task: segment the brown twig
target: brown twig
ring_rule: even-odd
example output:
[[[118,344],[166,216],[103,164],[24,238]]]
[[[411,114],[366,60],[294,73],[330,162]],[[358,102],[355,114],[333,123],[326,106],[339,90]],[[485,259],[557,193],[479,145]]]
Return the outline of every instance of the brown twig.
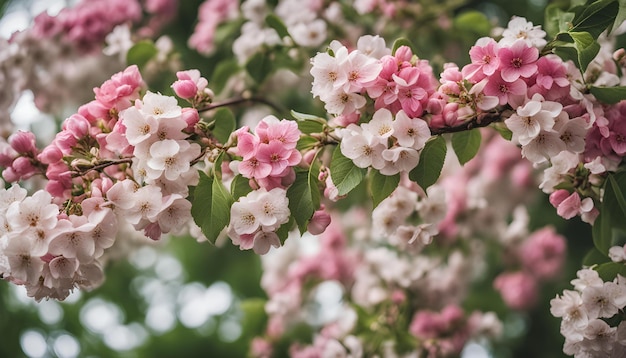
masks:
[[[241,104],[248,102],[257,103],[261,103],[266,105],[270,107],[278,113],[282,113],[282,112],[278,105],[264,98],[260,97],[238,97],[240,98],[235,98],[227,100],[223,102],[213,103],[201,108],[198,108],[198,112],[202,112],[207,111],[218,108]]]
[[[432,135],[438,135],[446,133],[454,133],[458,132],[467,131],[476,128],[485,127],[502,119],[501,113],[488,113],[482,116],[479,116],[471,120],[456,126],[449,127],[435,128],[430,128]]]

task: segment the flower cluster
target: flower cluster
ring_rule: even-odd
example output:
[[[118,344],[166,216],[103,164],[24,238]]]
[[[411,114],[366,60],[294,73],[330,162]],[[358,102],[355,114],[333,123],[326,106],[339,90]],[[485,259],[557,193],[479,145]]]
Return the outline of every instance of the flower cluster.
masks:
[[[419,152],[430,137],[430,131],[426,122],[418,118],[411,118],[402,109],[394,117],[390,111],[385,108],[381,108],[375,112],[370,122],[359,125],[349,124],[346,129],[341,130],[341,152],[348,158],[352,159],[356,166],[363,168],[373,167],[385,175],[392,175],[402,172],[407,172],[416,167],[419,161]]]
[[[16,284],[25,286],[29,295],[37,299],[47,298],[64,299],[77,286],[86,289],[97,287],[103,280],[104,276],[100,260],[105,250],[113,245],[117,231],[117,220],[111,209],[98,206],[98,200],[87,199],[83,203],[83,216],[61,214],[58,206],[52,202],[52,197],[48,192],[41,190],[28,197],[25,189],[13,184],[12,188],[0,190],[2,222],[0,241],[0,273],[2,277]]]
[[[577,279],[572,280],[575,290],[566,290],[560,295],[550,301],[552,314],[557,317],[561,317],[561,332],[565,337],[564,352],[575,357],[592,356],[622,356],[626,351],[626,323],[620,319],[616,325],[608,323],[612,317],[620,315],[626,305],[626,283],[620,274],[615,280],[606,282],[598,276],[598,272],[592,269],[583,269],[577,272]]]
[[[250,185],[254,188],[261,187],[269,190],[278,187],[285,187],[292,183],[295,175],[293,167],[299,164],[302,159],[302,155],[296,148],[300,135],[297,125],[294,121],[284,120],[279,120],[274,116],[270,115],[263,118],[256,127],[254,135],[249,132],[249,127],[245,126],[237,130],[235,134],[237,138],[236,154],[241,157],[242,161],[234,161],[230,163],[234,170],[250,180]]]
[[[247,196],[241,198],[231,206],[231,220],[228,229],[228,234],[234,245],[240,246],[240,250],[253,249],[255,253],[262,255],[267,253],[272,246],[276,248],[281,246],[281,242],[275,231],[288,222],[290,217],[289,202],[284,189],[277,187],[268,191],[263,188],[250,192]]]

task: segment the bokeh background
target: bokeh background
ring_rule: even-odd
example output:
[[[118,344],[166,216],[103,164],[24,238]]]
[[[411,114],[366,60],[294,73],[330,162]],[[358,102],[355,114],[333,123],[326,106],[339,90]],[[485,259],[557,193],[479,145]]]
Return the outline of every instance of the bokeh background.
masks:
[[[192,237],[171,237],[156,243],[148,241],[134,244],[130,253],[110,262],[106,270],[107,278],[103,286],[91,292],[74,292],[65,302],[45,301],[38,303],[27,297],[22,287],[0,281],[0,357],[237,357],[245,357],[252,337],[262,332],[264,325],[262,310],[264,291],[260,288],[261,268],[259,257],[250,251],[244,252],[230,244],[214,246],[208,243],[197,243]],[[580,266],[583,254],[592,246],[590,227],[577,220],[565,221],[557,216],[544,195],[539,196],[531,211],[531,229],[550,224],[568,239],[568,262],[560,281],[549,287],[544,287],[539,305],[528,313],[514,313],[506,309],[488,279],[478,282],[464,305],[468,308],[479,308],[498,312],[504,323],[504,337],[488,351],[474,344],[464,351],[463,357],[562,357],[563,338],[559,333],[559,320],[549,314],[549,300],[569,286],[569,281]],[[479,22],[473,23],[452,23],[453,31],[433,27],[420,29],[425,35],[412,37],[423,58],[432,59],[434,65],[453,60],[462,65],[468,62],[467,51],[474,41],[488,32]],[[163,31],[172,37],[184,68],[198,68],[209,79],[219,57],[208,58],[188,49],[185,44],[195,25],[200,0],[180,0],[177,18]],[[479,10],[493,23],[504,27],[512,15],[524,16],[535,24],[543,24],[543,12],[549,1],[541,0],[461,1],[456,1],[454,16],[460,16],[470,10]],[[43,11],[53,14],[75,2],[59,0],[0,0],[0,36],[7,38],[12,32],[27,27],[35,15]],[[13,111],[19,127],[28,128],[33,126],[53,128],[63,117],[39,113],[32,103],[32,94],[26,93]],[[341,296],[330,286],[317,302],[324,311],[339,307]],[[302,239],[314,242],[316,237],[308,236]],[[171,83],[172,77],[162,79],[163,83]]]

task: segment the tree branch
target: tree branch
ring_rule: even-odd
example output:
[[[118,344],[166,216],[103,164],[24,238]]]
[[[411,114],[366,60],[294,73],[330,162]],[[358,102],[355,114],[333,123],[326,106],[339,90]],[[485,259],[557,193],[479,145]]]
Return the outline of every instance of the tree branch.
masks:
[[[114,165],[124,164],[128,164],[132,163],[132,159],[130,158],[123,158],[125,159],[106,161],[96,165],[75,171],[71,176],[76,177],[84,175],[90,171],[94,170],[98,171],[103,169],[109,166]]]
[[[467,131],[476,128],[485,127],[493,123],[498,122],[502,119],[501,113],[488,113],[483,116],[479,116],[471,120],[456,126],[437,128],[430,128],[432,135],[438,135],[446,133],[454,133],[458,132]]]
[[[224,101],[225,102],[213,103],[201,108],[198,108],[198,112],[203,112],[222,107],[230,106],[244,103],[248,102],[265,104],[273,109],[276,113],[283,113],[280,107],[274,103],[264,98],[260,97],[238,97],[240,98],[235,98]]]

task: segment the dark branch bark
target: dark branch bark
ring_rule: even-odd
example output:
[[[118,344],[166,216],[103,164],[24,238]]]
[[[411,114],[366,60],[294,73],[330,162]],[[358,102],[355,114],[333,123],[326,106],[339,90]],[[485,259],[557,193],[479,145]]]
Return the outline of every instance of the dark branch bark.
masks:
[[[248,102],[265,104],[271,108],[278,113],[283,113],[279,106],[272,102],[264,98],[258,97],[241,97],[227,100],[223,102],[213,103],[202,108],[198,108],[198,112],[202,112],[207,111],[218,108],[241,104]]]
[[[488,113],[488,114],[478,117],[459,125],[450,127],[434,128],[430,128],[432,135],[438,135],[446,133],[454,133],[458,132],[467,131],[476,128],[485,127],[502,119],[501,113]]]

